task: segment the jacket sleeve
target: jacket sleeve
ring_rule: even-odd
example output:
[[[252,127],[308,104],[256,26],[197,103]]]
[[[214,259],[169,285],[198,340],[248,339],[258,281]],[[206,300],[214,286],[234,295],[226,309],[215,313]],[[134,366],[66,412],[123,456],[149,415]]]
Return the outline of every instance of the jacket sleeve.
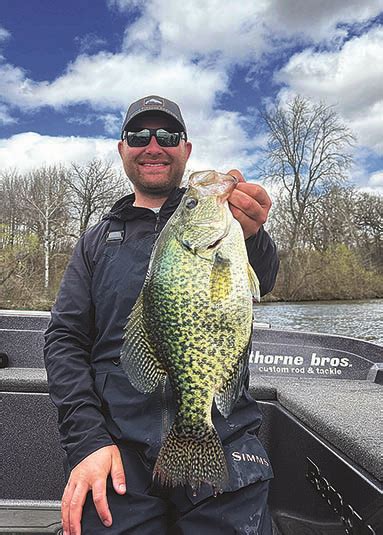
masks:
[[[249,260],[260,282],[260,294],[262,296],[270,292],[274,287],[279,267],[279,259],[276,246],[274,242],[262,226],[259,230],[256,235],[252,236],[245,241]]]
[[[90,365],[90,354],[94,338],[94,312],[91,297],[91,269],[89,260],[85,251],[85,234],[80,238],[63,278],[55,305],[52,310],[50,323],[45,334],[44,359],[47,372],[50,397],[58,410],[59,429],[62,445],[67,454],[69,463],[71,469],[89,454],[104,446],[114,444],[106,428],[101,409],[101,402],[94,389],[94,382]]]

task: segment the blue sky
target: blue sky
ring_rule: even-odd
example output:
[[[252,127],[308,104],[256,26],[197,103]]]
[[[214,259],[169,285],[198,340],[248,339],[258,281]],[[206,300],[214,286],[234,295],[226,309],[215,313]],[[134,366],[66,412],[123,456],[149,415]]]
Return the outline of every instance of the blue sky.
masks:
[[[181,106],[194,147],[189,169],[212,168],[224,170],[234,167],[241,169],[248,179],[256,179],[257,149],[266,142],[256,114],[256,108],[267,103],[284,102],[298,93],[315,100],[337,105],[338,113],[358,137],[351,179],[360,187],[376,192],[383,192],[383,0],[282,0],[227,0],[223,2],[216,0],[166,0],[102,0],[84,1],[30,0],[2,0],[0,4],[0,168],[16,167],[23,171],[42,164],[78,162],[83,163],[95,157],[111,160],[119,166],[116,145],[123,116],[130,102],[148,94],[158,94],[176,100]]]

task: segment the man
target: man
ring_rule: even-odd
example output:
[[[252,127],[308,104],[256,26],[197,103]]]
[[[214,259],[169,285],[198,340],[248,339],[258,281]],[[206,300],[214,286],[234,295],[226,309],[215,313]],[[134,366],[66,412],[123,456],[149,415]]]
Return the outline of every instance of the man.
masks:
[[[271,535],[270,520],[266,505],[268,486],[272,473],[267,457],[256,435],[262,419],[256,404],[246,390],[227,421],[213,408],[213,421],[222,440],[229,465],[230,481],[223,494],[214,498],[210,489],[202,487],[196,497],[189,488],[163,488],[151,479],[153,466],[168,428],[167,421],[172,408],[172,395],[168,387],[152,394],[141,394],[132,387],[119,365],[123,328],[144,281],[152,247],[159,233],[180,202],[184,191],[179,186],[193,145],[188,141],[185,124],[178,105],[162,97],[149,96],[130,105],[122,127],[122,136],[118,149],[127,175],[133,184],[134,193],[119,200],[103,220],[81,236],[64,276],[46,335],[45,358],[51,397],[58,409],[61,440],[67,454],[69,478],[62,498],[62,518],[64,534],[163,534],[190,533],[199,527],[204,534],[255,533]],[[272,202],[261,186],[246,183],[238,170],[229,170],[240,181],[229,199],[232,212],[242,225],[250,261],[258,276],[262,295],[272,289],[278,268],[278,259],[274,244],[263,228]],[[251,462],[242,461],[250,453]]]

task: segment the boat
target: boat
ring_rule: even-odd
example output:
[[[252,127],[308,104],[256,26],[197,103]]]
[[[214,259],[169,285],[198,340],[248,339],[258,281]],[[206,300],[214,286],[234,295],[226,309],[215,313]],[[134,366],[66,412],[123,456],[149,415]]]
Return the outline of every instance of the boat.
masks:
[[[275,476],[271,483],[269,502],[275,535],[382,535],[383,529],[383,347],[370,342],[343,336],[273,329],[267,324],[255,323],[250,359],[250,389],[264,416],[260,437],[270,458]],[[4,469],[0,499],[0,533],[61,534],[60,499],[64,488],[63,453],[59,444],[56,410],[49,398],[42,351],[44,333],[50,317],[49,312],[33,312],[0,310],[0,384],[4,429],[1,454]],[[236,456],[247,462],[264,462],[240,450]]]

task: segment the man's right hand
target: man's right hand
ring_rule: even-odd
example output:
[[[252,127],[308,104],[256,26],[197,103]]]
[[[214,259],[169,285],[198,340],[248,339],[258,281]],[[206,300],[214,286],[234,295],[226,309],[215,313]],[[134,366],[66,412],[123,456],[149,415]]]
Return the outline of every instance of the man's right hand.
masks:
[[[92,490],[93,501],[100,519],[107,528],[112,525],[112,517],[109,508],[106,496],[106,483],[109,473],[112,479],[114,489],[117,493],[123,495],[126,491],[126,486],[125,475],[120,453],[118,447],[114,445],[110,445],[99,449],[88,456],[75,466],[71,473],[62,498],[62,522],[64,535],[81,535],[81,520],[83,507],[88,491]]]

